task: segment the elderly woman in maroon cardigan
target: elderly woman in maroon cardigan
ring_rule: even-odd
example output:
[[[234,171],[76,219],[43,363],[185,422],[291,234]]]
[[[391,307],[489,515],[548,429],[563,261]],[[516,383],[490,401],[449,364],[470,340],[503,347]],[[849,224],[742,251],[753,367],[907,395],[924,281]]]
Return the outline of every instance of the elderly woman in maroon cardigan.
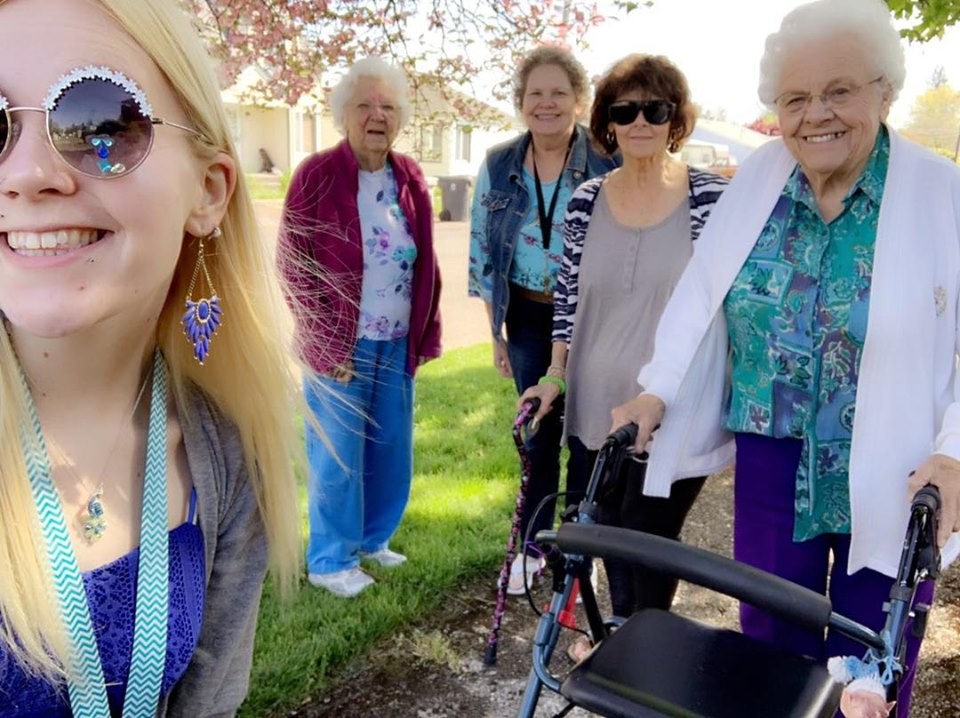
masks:
[[[440,355],[439,273],[432,240],[432,210],[428,186],[416,161],[390,149],[410,113],[406,78],[400,69],[373,57],[356,62],[330,95],[334,119],[346,137],[339,145],[306,159],[295,172],[286,201],[279,252],[297,313],[299,350],[316,375],[305,380],[305,396],[327,440],[322,440],[307,422],[306,439],[310,467],[308,489],[310,530],[307,551],[308,581],[339,596],[353,597],[375,582],[359,565],[365,559],[390,568],[407,560],[388,546],[407,505],[412,475],[413,381],[417,366]]]

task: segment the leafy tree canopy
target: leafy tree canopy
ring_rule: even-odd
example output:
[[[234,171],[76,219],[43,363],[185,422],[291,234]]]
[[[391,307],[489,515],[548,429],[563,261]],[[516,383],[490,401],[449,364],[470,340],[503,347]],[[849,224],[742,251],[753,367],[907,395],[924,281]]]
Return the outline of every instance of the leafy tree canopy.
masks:
[[[642,7],[652,5],[654,0],[179,0],[193,18],[219,64],[222,85],[229,86],[246,66],[258,66],[265,76],[252,90],[251,100],[279,100],[289,104],[318,89],[318,83],[330,70],[339,71],[364,55],[379,55],[403,65],[418,92],[421,84],[432,85],[445,94],[447,88],[470,89],[477,80],[492,87],[499,100],[509,96],[509,80],[521,56],[539,43],[555,43],[581,48],[586,34],[605,19],[600,6],[621,17]],[[960,0],[886,0],[894,16],[912,22],[903,34],[910,39],[924,41],[941,36],[945,28],[960,21]],[[474,109],[464,107],[464,115],[473,117]],[[681,2],[685,0],[657,0],[661,2]]]
[[[910,20],[911,24],[902,32],[905,37],[912,40],[925,41],[941,37],[946,28],[960,22],[960,0],[887,0],[887,4],[896,18]]]
[[[453,87],[469,88],[476,78],[500,80],[498,97],[505,98],[509,93],[508,82],[521,56],[539,43],[556,43],[575,47],[581,44],[587,31],[603,20],[595,0],[179,0],[191,15],[219,64],[221,84],[229,86],[243,69],[252,64],[266,71],[250,99],[277,100],[290,104],[315,91],[325,73],[344,69],[361,56],[378,55],[402,65],[418,91],[423,83],[440,88]]]

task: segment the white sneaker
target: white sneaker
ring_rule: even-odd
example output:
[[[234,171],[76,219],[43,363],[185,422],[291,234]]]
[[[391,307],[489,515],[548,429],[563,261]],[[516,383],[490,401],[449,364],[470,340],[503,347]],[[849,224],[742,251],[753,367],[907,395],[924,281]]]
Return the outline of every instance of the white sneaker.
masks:
[[[376,583],[372,577],[357,567],[325,574],[308,573],[308,581],[314,586],[323,588],[340,597],[349,598],[354,597],[368,587]]]
[[[388,548],[384,548],[370,553],[360,552],[360,556],[362,560],[369,560],[377,562],[380,566],[388,568],[396,567],[404,564],[407,560],[406,556],[397,552],[393,551]]]
[[[524,579],[523,575],[525,570],[527,578],[526,581],[528,587],[533,587],[536,576],[541,573],[545,565],[545,560],[541,557],[535,557],[526,555],[521,553],[516,556],[512,563],[506,594],[511,596],[524,595]]]

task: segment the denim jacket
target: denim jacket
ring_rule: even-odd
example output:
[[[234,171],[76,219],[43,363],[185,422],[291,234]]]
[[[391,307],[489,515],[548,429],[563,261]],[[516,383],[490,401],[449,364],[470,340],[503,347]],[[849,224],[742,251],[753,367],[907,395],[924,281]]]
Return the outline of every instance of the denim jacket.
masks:
[[[508,277],[521,224],[529,211],[531,199],[524,185],[523,164],[531,136],[529,131],[515,139],[497,146],[488,151],[482,171],[489,174],[491,189],[481,197],[478,192],[473,199],[469,292],[471,296],[480,296],[480,277],[487,278],[492,276],[492,335],[499,338],[506,315],[509,298]],[[584,181],[612,170],[620,164],[619,157],[612,158],[600,154],[590,143],[587,129],[578,125],[575,129],[576,137],[562,177],[572,191]],[[478,228],[478,224],[485,225],[485,232]]]

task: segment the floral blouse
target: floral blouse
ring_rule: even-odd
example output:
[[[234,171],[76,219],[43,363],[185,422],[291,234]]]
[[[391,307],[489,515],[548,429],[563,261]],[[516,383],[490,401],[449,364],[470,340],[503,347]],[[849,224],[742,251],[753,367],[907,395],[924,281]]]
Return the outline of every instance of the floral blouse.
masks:
[[[358,332],[359,337],[377,341],[387,341],[403,338],[408,334],[410,321],[413,274],[417,250],[408,222],[399,205],[395,177],[388,161],[383,169],[373,172],[359,171],[358,205],[364,256]]]
[[[572,195],[572,191],[566,182],[562,182],[558,192],[556,209],[553,217],[548,247],[545,252],[540,226],[536,189],[533,174],[524,168],[523,175],[524,187],[530,200],[526,215],[521,223],[513,254],[508,276],[510,283],[538,292],[553,292],[557,281],[563,252],[563,228],[564,212]],[[478,296],[488,303],[493,301],[493,275],[483,275],[482,267],[489,265],[491,249],[487,240],[486,216],[487,210],[483,202],[475,202],[472,209],[471,222],[468,288],[471,296]],[[484,164],[478,174],[475,194],[483,198],[491,189],[490,177]],[[545,202],[549,205],[559,179],[554,181],[541,183],[541,187]]]
[[[808,181],[798,165],[794,171],[752,251],[723,302],[732,352],[732,396],[727,426],[732,431],[803,440],[803,445],[796,479],[794,541],[802,541],[824,533],[850,533],[849,460],[860,357],[866,332],[875,239],[889,156],[889,138],[882,128],[863,173],[844,199],[842,213],[828,224],[823,220]]]

